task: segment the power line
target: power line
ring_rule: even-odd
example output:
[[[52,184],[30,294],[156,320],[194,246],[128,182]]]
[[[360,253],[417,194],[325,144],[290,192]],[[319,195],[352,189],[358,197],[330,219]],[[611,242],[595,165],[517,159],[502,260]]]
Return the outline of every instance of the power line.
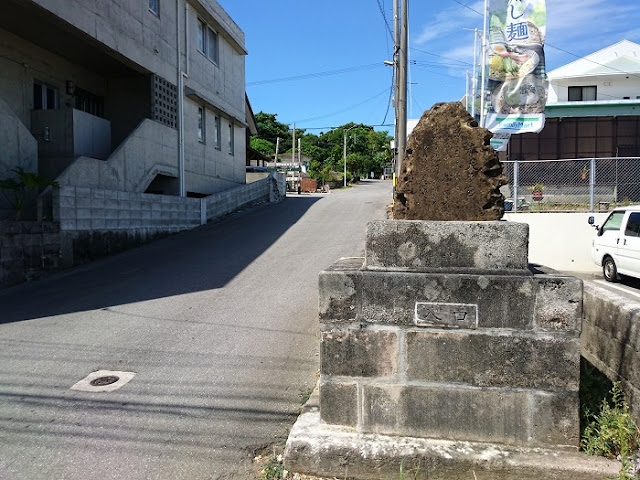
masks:
[[[461,2],[457,0],[451,0],[458,4],[482,16],[484,15],[480,12],[479,12],[468,5]]]
[[[431,70],[426,70],[434,74],[447,77],[457,79],[455,80],[459,80],[459,77],[457,77],[450,75],[445,74]],[[419,67],[427,69],[429,68],[428,66],[424,66],[420,64],[414,63],[414,65]]]
[[[382,123],[384,124],[386,121],[392,103],[393,95],[395,84],[393,77],[392,78],[392,84],[390,89],[388,103],[386,111]]]
[[[466,67],[460,64],[442,63],[431,62],[416,60],[412,60],[410,64],[416,65],[432,67],[441,67],[445,69],[465,69]]]
[[[303,128],[305,131],[308,130],[326,130],[330,131],[332,130],[336,130],[344,126],[340,125],[338,126],[313,127]],[[362,124],[366,127],[392,127],[395,125],[393,124],[387,124],[383,123],[381,124],[370,125],[366,125]],[[352,123],[354,122],[349,122]]]
[[[385,89],[373,96],[363,101],[356,104],[350,106],[344,109],[324,115],[309,118],[300,120],[296,120],[291,123],[296,123],[296,124],[304,122],[309,121],[317,120],[329,117],[352,110],[372,100],[373,100],[386,93],[388,89],[385,86]]]
[[[417,104],[418,108],[422,111],[424,111],[424,110],[421,106],[419,102],[418,102],[413,94],[411,96],[414,102]]]
[[[545,45],[580,59],[588,61],[595,64],[609,69],[615,71],[639,78],[640,78],[640,75],[639,75],[612,67],[601,63],[594,60],[583,57],[548,43],[545,43]]]
[[[596,61],[579,55],[568,51],[561,48],[545,42],[545,46],[547,46],[555,49],[570,55],[576,58],[585,60],[612,70],[632,76],[640,78],[640,75],[635,74],[614,68],[603,64]],[[478,14],[482,16],[484,14],[463,3],[458,0],[451,0],[454,2]]]
[[[375,68],[379,68],[383,66],[382,62],[378,62],[376,63],[363,65],[334,70],[319,72],[298,75],[294,76],[250,82],[246,82],[246,86],[254,86],[287,81],[310,79],[318,78],[328,76],[336,75],[353,72],[355,71],[368,70]]]
[[[417,51],[423,53],[437,57],[448,60],[454,61],[464,65],[470,66],[472,64],[471,63],[464,61],[452,58],[453,57],[447,57],[430,52],[418,49],[419,48],[412,47],[411,50]]]
[[[390,26],[382,3],[381,4],[381,0],[377,0],[377,3],[385,24],[390,37],[393,39],[393,35],[392,30]]]

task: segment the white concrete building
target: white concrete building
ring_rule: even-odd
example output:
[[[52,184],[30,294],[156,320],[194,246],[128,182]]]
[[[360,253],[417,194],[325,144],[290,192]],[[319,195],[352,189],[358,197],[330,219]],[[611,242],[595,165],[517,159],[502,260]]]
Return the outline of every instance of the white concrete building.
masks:
[[[549,90],[548,105],[552,108],[558,107],[560,103],[575,102],[587,102],[587,104],[607,104],[611,102],[618,104],[627,100],[629,105],[638,105],[640,98],[640,45],[624,40],[615,44],[549,72],[548,77],[550,83]]]
[[[244,34],[215,0],[3,0],[0,10],[0,178],[10,177],[12,168],[18,167],[55,178],[61,185],[114,191],[200,197],[226,190],[245,183],[245,155],[248,106],[245,95],[245,55]],[[9,216],[7,204],[0,197],[0,219]]]

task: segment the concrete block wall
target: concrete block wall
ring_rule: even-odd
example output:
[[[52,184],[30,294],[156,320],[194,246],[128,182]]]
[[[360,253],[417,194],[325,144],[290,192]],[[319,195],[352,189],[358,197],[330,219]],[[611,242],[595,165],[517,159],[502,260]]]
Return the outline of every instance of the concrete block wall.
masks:
[[[526,226],[501,222],[460,222],[375,222],[368,227],[366,258],[342,260],[320,275],[321,368],[320,387],[320,416],[325,423],[349,426],[359,432],[470,441],[491,442],[530,447],[575,446],[579,444],[578,394],[580,349],[579,338],[582,314],[582,281],[568,276],[532,275],[526,268]],[[508,229],[517,249],[496,249],[490,256],[483,239],[493,231],[497,237],[505,233]]]
[[[61,231],[86,231],[144,229],[167,231],[174,231],[191,228],[200,225],[200,200],[196,199],[128,192],[63,185],[53,191],[53,217],[60,222]]]
[[[8,286],[37,278],[47,271],[54,270],[60,266],[61,237],[59,224],[54,222],[30,222],[0,221],[0,286]]]
[[[52,191],[53,218],[59,223],[62,234],[61,257],[61,266],[65,267],[88,262],[98,258],[134,247],[169,234],[197,227],[201,224],[201,199],[187,198],[62,185]]]
[[[640,418],[640,311],[624,297],[603,289],[596,289],[585,284],[584,293],[584,319],[581,340],[582,355],[612,381],[620,381],[632,411],[636,418]]]
[[[272,174],[264,179],[240,186],[233,189],[206,197],[206,215],[207,221],[223,216],[250,205],[265,202],[276,202],[284,198],[285,192],[285,187],[283,178],[284,174]]]

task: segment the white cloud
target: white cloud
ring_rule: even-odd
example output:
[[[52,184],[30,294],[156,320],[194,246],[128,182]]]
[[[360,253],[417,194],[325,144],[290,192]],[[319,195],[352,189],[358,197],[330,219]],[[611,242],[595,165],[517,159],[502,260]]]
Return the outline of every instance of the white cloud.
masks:
[[[429,41],[453,35],[459,35],[464,28],[475,28],[475,25],[481,23],[481,17],[473,11],[467,8],[454,4],[454,6],[436,13],[432,19],[422,27],[420,33],[413,41],[417,46],[424,45]],[[479,1],[468,6],[478,12],[482,12],[483,6],[483,2]]]
[[[640,16],[640,3],[636,0],[620,0],[612,4],[611,0],[583,0],[579,3],[562,0],[547,0],[547,43],[580,56],[586,55],[624,39],[635,41],[640,40],[640,30],[637,25],[637,21]],[[446,8],[432,14],[432,18],[422,26],[418,35],[412,39],[412,45],[433,52],[446,52],[441,54],[448,57],[470,62],[473,57],[473,35],[463,29],[481,28],[483,17],[470,9],[482,13],[484,6],[484,0],[477,0],[467,7],[451,2],[445,2]],[[557,50],[551,49],[549,63],[563,63],[576,58]]]

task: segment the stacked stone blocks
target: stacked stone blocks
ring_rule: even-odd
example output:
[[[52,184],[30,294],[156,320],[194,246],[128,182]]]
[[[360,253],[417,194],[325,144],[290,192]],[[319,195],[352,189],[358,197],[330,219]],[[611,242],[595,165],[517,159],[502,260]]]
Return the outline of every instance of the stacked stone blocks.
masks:
[[[14,284],[37,278],[47,271],[55,269],[60,265],[60,228],[58,223],[49,222],[1,221],[0,226],[0,286]]]
[[[322,327],[320,395],[320,414],[323,422],[352,427],[359,432],[497,443],[530,447],[576,447],[579,442],[578,394],[580,349],[579,338],[582,314],[582,281],[571,277],[531,274],[527,266],[528,225],[502,222],[451,222],[385,221],[368,224],[365,258],[342,260],[320,275],[320,319]]]
[[[583,329],[581,336],[581,347],[583,356],[613,381],[620,381],[632,413],[636,418],[640,418],[640,311],[635,303],[623,296],[612,292],[591,286],[585,286],[584,298],[585,314]]]
[[[234,189],[214,194],[206,198],[207,220],[211,220],[233,212],[240,208],[263,202],[270,202],[270,193],[273,188],[272,181],[271,177],[241,186]]]
[[[59,219],[62,231],[90,231],[143,229],[175,231],[200,225],[200,199],[177,197],[70,186],[65,185],[54,191],[53,217]]]

